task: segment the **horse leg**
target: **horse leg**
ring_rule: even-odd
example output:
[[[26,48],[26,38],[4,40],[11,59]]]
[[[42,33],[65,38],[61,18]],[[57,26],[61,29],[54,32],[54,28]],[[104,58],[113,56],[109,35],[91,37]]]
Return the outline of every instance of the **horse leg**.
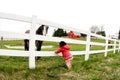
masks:
[[[37,51],[41,51],[41,48],[43,41],[37,41]],[[42,57],[38,56],[40,57],[37,57],[37,61],[38,60]]]
[[[28,51],[29,49],[29,41],[30,40],[26,39],[24,41],[24,47],[25,51]]]
[[[25,51],[29,51],[29,40],[28,39],[24,39],[24,49]],[[24,57],[23,60],[26,60],[26,57]]]

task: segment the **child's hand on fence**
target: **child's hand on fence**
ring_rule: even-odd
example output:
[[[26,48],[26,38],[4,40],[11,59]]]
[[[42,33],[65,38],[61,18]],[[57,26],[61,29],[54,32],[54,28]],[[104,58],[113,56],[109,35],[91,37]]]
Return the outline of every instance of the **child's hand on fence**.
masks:
[[[57,51],[55,51],[55,54],[57,54]]]
[[[54,52],[56,56],[58,56],[57,52],[56,51]]]

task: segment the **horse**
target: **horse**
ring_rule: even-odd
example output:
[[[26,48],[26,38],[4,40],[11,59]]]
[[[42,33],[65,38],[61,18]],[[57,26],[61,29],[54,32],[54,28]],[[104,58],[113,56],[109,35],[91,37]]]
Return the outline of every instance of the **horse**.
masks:
[[[38,35],[42,35],[46,36],[47,32],[48,32],[48,28],[50,28],[46,25],[41,25],[36,31],[37,36]],[[41,48],[43,41],[37,40],[35,42],[37,51],[41,51]],[[29,51],[29,40],[28,39],[24,39],[24,47],[25,51]],[[30,33],[30,30],[28,30],[24,33]],[[37,57],[37,59],[40,59],[40,57]]]

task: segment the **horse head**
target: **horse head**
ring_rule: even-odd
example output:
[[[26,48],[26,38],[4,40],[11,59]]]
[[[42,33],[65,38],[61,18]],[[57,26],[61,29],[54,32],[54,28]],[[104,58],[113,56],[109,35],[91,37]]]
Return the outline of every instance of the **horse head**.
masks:
[[[44,35],[45,36],[47,34],[48,30],[49,27],[46,25],[42,25],[36,30],[36,34],[40,35]]]

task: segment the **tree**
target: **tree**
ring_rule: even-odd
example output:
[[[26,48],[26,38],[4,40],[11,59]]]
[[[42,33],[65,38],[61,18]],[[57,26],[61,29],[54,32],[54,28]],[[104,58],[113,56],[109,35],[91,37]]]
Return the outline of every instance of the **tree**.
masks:
[[[67,36],[68,35],[66,31],[64,31],[64,36]]]
[[[85,38],[87,35],[82,33],[81,34],[80,33],[81,37]]]
[[[106,36],[105,31],[98,31],[97,34],[99,35]]]
[[[104,25],[100,25],[102,26],[99,26],[99,31],[105,31]]]
[[[98,26],[94,25],[90,28],[91,33],[96,33],[98,30],[99,32],[99,30]]]
[[[91,33],[95,33],[99,35],[106,36],[105,32],[104,25],[99,26],[95,25],[93,25],[90,29]]]
[[[119,29],[118,38],[119,40],[120,38],[120,31]]]
[[[67,36],[67,32],[62,29],[58,28],[59,29],[55,30],[53,36],[58,37]]]
[[[99,35],[106,36],[105,32],[104,25],[102,25],[98,27],[99,29],[99,31],[97,31],[98,36]]]

